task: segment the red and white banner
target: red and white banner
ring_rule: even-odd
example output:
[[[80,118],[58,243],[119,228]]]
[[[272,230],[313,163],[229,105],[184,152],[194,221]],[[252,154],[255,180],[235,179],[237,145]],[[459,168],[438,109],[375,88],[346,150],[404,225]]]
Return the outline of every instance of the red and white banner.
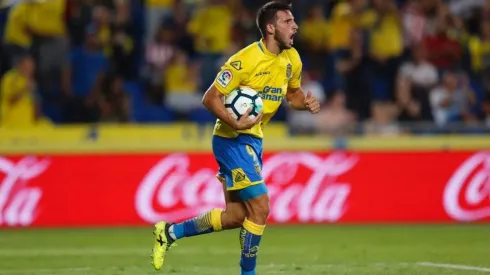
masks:
[[[445,222],[490,222],[490,152],[338,152],[326,153],[297,152],[265,154],[263,174],[271,199],[270,223],[310,223]],[[0,157],[0,226],[94,226],[117,225],[145,225],[159,220],[178,221],[195,216],[211,208],[224,206],[222,187],[216,177],[217,165],[211,153],[158,155],[154,154],[120,155],[73,155]]]

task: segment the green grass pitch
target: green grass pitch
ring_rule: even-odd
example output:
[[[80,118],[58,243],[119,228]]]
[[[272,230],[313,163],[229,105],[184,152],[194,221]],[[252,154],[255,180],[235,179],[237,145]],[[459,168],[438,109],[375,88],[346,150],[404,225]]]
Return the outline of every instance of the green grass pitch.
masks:
[[[490,274],[490,225],[328,225],[324,226],[270,226],[266,228],[259,253],[257,274],[319,275],[324,274],[334,275],[347,274],[363,275],[368,274],[407,275]],[[155,271],[150,264],[150,254],[153,243],[152,226],[133,228],[69,229],[44,229],[0,230],[0,275],[24,275],[28,274],[55,275],[77,275],[82,274],[105,275],[137,275],[156,274],[191,275],[239,275],[239,242],[237,230],[180,240],[177,246],[168,252],[164,268],[160,271]]]

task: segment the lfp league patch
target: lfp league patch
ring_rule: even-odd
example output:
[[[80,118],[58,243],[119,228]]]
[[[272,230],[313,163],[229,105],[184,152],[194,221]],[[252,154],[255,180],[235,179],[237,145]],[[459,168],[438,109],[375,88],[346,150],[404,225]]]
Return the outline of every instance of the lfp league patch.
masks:
[[[217,79],[217,82],[223,87],[225,87],[232,81],[233,77],[232,72],[229,70],[224,70],[224,71],[220,73]]]

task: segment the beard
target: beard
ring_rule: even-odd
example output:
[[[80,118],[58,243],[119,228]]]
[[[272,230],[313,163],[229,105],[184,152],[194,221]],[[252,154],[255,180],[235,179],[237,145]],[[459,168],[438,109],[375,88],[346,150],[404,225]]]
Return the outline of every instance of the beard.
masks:
[[[277,42],[280,49],[280,50],[284,50],[289,49],[292,47],[287,40],[289,40],[289,38],[284,38],[284,35],[280,35],[282,34],[278,32],[275,32],[274,36],[274,40]]]

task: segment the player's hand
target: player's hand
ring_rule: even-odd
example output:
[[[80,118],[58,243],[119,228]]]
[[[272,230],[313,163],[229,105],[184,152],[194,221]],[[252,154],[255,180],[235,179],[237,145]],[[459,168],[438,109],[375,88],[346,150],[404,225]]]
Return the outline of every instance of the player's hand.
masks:
[[[252,128],[255,125],[261,121],[263,114],[261,110],[255,118],[251,118],[250,115],[252,108],[249,108],[240,118],[240,119],[236,121],[234,126],[235,130],[244,130]]]
[[[319,112],[320,110],[320,104],[316,98],[312,96],[311,90],[310,92],[309,90],[305,98],[305,105],[308,110],[313,114],[315,114]]]

